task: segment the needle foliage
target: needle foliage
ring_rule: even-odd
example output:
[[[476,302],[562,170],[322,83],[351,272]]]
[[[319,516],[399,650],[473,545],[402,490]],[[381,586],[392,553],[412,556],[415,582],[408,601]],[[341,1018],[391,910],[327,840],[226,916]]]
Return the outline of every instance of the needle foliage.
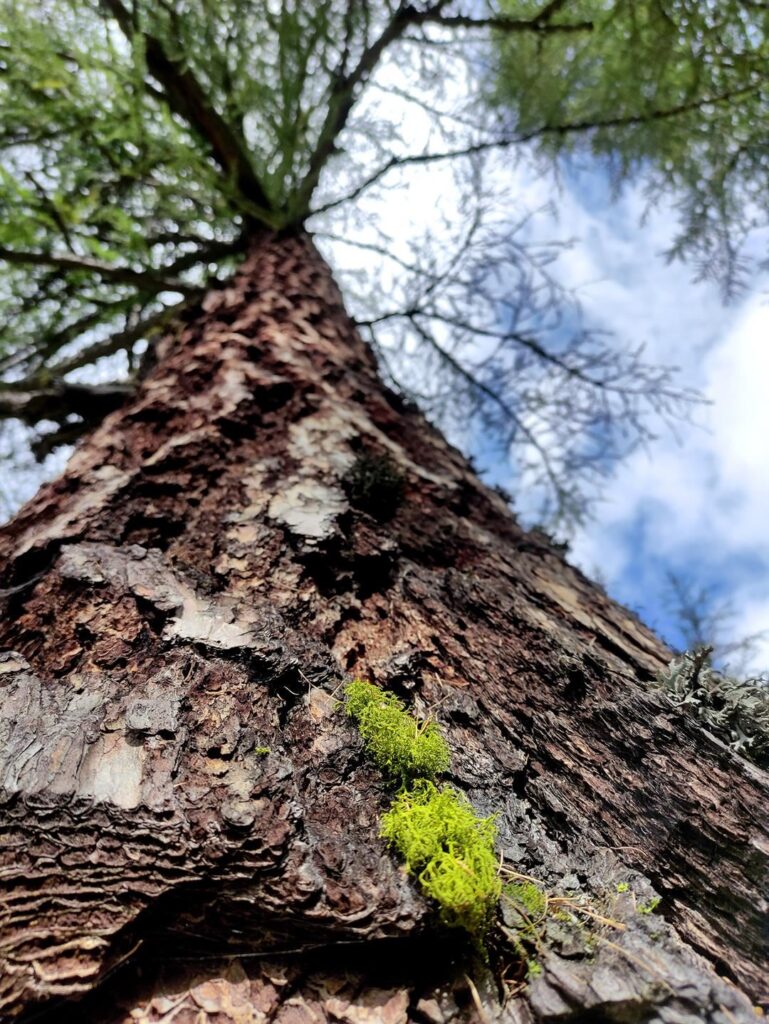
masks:
[[[670,254],[694,258],[702,274],[714,277],[731,290],[740,279],[740,243],[750,228],[767,220],[769,201],[769,5],[738,0],[573,0],[557,4],[554,23],[579,20],[590,24],[590,31],[533,36],[498,34],[497,98],[512,108],[518,131],[535,136],[542,154],[591,152],[607,160],[617,183],[641,176],[648,182],[652,196],[665,195],[677,202],[681,230]],[[524,17],[540,6],[530,0],[501,0],[501,10]]]

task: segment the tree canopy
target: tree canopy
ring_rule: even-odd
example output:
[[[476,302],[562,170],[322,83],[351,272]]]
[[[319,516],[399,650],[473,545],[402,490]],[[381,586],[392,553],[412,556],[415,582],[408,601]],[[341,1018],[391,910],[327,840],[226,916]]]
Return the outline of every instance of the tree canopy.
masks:
[[[660,3],[507,0],[483,7],[454,0],[316,0],[183,0],[0,0],[0,416],[49,427],[35,442],[40,455],[73,438],[124,395],[140,352],[211,280],[225,278],[258,231],[309,227],[339,237],[339,216],[411,168],[456,165],[463,210],[452,251],[416,247],[412,259],[395,253],[384,238],[342,231],[344,244],[373,252],[404,275],[399,308],[363,305],[355,311],[383,360],[407,391],[400,355],[417,344],[437,368],[411,390],[432,410],[457,394],[550,490],[549,508],[573,517],[585,505],[582,479],[604,471],[610,460],[650,433],[645,413],[676,414],[689,397],[666,368],[657,368],[584,328],[549,268],[556,250],[532,251],[516,235],[522,211],[487,201],[480,162],[482,155],[535,139],[549,152],[584,134],[596,151],[611,155],[625,176],[649,162],[658,177],[684,189],[682,250],[712,257],[715,245],[745,226],[764,197],[765,156],[759,144],[764,5]],[[394,99],[419,108],[432,125],[423,141],[406,139],[387,104]],[[716,153],[721,154],[721,206],[713,208]],[[702,125],[721,129],[721,140],[709,140]],[[93,366],[102,367],[98,389],[91,386]],[[722,34],[730,46],[710,46]]]
[[[544,34],[538,37],[499,35],[497,40],[501,66],[495,89],[499,99],[513,106],[512,125],[516,131],[535,136],[542,153],[587,150],[607,159],[617,182],[644,175],[653,196],[668,194],[676,198],[682,227],[670,255],[693,257],[702,273],[733,289],[741,268],[741,244],[750,228],[766,224],[769,201],[769,4],[754,0],[577,0],[554,5],[553,23],[578,20],[591,24],[590,32]],[[538,5],[502,0],[501,9],[511,15],[529,17]]]

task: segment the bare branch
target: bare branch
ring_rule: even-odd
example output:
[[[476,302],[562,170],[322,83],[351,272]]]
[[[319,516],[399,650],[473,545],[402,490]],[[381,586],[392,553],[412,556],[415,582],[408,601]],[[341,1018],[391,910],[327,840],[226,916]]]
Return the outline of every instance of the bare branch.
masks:
[[[163,291],[173,291],[188,295],[197,291],[196,287],[178,278],[167,277],[153,270],[138,270],[86,257],[82,257],[67,253],[45,253],[13,250],[0,246],[0,259],[10,264],[40,266],[50,267],[64,271],[83,271],[94,274],[105,280],[138,286],[154,294]]]
[[[514,33],[522,32],[546,34],[576,32],[589,32],[593,30],[595,24],[591,21],[553,24],[546,19],[538,17],[534,19],[518,19],[500,16],[485,18],[475,18],[463,15],[456,15],[427,19],[427,22],[450,28],[491,29],[497,31]]]
[[[548,449],[528,427],[507,399],[496,390],[475,375],[450,352],[438,343],[434,336],[422,327],[414,315],[409,318],[417,334],[434,350],[450,369],[477,393],[488,399],[501,410],[509,425],[507,445],[513,444],[517,433],[522,434],[526,440],[538,453],[547,477],[554,492],[561,500],[564,496],[563,486],[559,475],[552,463]]]
[[[189,303],[191,298],[204,292],[204,288],[199,288],[177,304],[163,308],[158,312],[139,321],[124,330],[113,333],[107,337],[81,350],[70,357],[53,364],[46,371],[49,376],[59,378],[77,369],[91,364],[100,359],[130,348],[138,341],[146,338],[167,325],[170,320],[184,309]]]
[[[100,422],[108,413],[119,407],[134,390],[133,385],[128,383],[86,384],[60,381],[48,387],[24,392],[0,390],[0,419],[14,418],[33,426],[44,420],[54,421],[62,425],[75,425],[69,423],[71,416],[79,417],[81,434],[91,424]]]
[[[307,212],[322,171],[336,149],[336,141],[346,124],[357,97],[357,87],[365,81],[375,69],[386,49],[408,29],[440,16],[449,0],[439,0],[432,7],[424,11],[418,11],[407,3],[401,3],[377,39],[364,50],[355,67],[349,74],[337,77],[332,86],[327,115],[320,133],[317,146],[310,159],[308,171],[297,192],[296,211],[297,219],[303,219]]]
[[[476,142],[459,148],[436,152],[427,152],[398,156],[394,155],[359,183],[350,193],[332,200],[311,211],[311,215],[321,214],[359,197],[394,169],[422,165],[470,157],[531,142],[539,138],[552,135],[563,136],[593,131],[604,128],[628,127],[653,121],[673,118],[688,114],[710,105],[727,103],[758,90],[765,84],[758,82],[714,96],[707,96],[669,108],[653,110],[643,113],[604,119],[569,122],[558,125],[545,125],[524,133],[501,136]]]

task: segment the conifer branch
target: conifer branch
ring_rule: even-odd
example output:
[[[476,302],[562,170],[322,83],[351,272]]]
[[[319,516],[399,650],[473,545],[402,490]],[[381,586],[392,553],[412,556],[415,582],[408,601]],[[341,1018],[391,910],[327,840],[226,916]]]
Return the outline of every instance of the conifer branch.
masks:
[[[366,48],[352,71],[338,76],[332,86],[327,116],[321,130],[316,148],[310,159],[308,171],[297,192],[297,202],[296,219],[303,219],[308,215],[310,203],[323,169],[336,150],[336,140],[346,125],[356,99],[358,86],[370,76],[387,48],[404,34],[407,29],[439,17],[449,0],[439,0],[430,9],[420,12],[406,3],[400,5],[377,39]]]
[[[756,81],[748,85],[713,96],[706,96],[667,108],[654,109],[644,113],[542,126],[523,133],[500,136],[450,150],[392,156],[356,186],[350,193],[325,203],[311,211],[311,215],[321,214],[360,197],[366,191],[394,169],[470,157],[531,142],[547,136],[564,136],[611,128],[631,127],[651,122],[676,118],[712,105],[726,104],[755,92],[765,84],[761,81]]]
[[[274,220],[271,201],[253,168],[245,142],[218,112],[190,68],[181,66],[169,57],[160,39],[142,31],[148,69],[162,86],[165,99],[170,109],[183,118],[193,131],[207,143],[217,164],[230,177],[255,217],[267,225],[272,225]],[[104,9],[114,17],[129,42],[136,31],[132,16],[119,0],[101,0]]]
[[[153,334],[163,327],[187,306],[194,295],[204,293],[202,287],[176,304],[165,307],[159,311],[138,321],[121,331],[117,331],[81,350],[70,357],[53,364],[46,370],[48,377],[59,378],[75,370],[91,364],[100,359],[131,348],[135,343]]]
[[[33,427],[43,420],[54,421],[64,426],[72,415],[81,418],[80,433],[90,424],[97,423],[111,411],[118,407],[134,390],[133,384],[122,382],[103,384],[89,384],[57,381],[47,386],[25,391],[0,389],[0,419],[15,418]]]
[[[584,21],[572,23],[558,23],[554,24],[541,16],[531,19],[522,19],[500,16],[484,18],[476,18],[466,15],[453,15],[426,19],[425,23],[438,25],[449,28],[486,29],[491,29],[502,32],[523,32],[540,33],[591,32],[595,24],[591,21]]]
[[[117,283],[136,285],[154,294],[163,291],[172,291],[188,294],[197,291],[197,287],[176,277],[168,276],[152,270],[139,270],[69,253],[49,253],[15,250],[0,246],[0,260],[11,264],[48,267],[64,271],[83,271]]]

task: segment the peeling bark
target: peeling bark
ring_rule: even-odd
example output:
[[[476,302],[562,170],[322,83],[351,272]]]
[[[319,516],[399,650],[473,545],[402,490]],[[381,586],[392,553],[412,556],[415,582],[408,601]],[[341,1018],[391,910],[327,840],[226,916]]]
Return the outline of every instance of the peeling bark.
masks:
[[[327,268],[306,236],[261,238],[231,284],[210,292],[159,347],[158,361],[133,398],[82,442],[62,477],[42,490],[2,532],[0,760],[2,860],[0,1015],[5,1019],[123,1021],[438,1024],[448,1020],[729,1022],[753,1019],[749,1000],[769,1001],[766,974],[769,779],[647,686],[670,654],[642,624],[571,567],[540,535],[522,532],[503,501],[479,482],[462,456],[378,380],[374,360],[348,319]],[[455,753],[451,777],[483,812],[498,811],[501,853],[512,867],[564,890],[611,894],[626,880],[640,899],[659,892],[663,917],[638,915],[630,896],[612,902],[623,929],[604,936],[590,957],[562,949],[543,953],[541,975],[502,1008],[493,977],[471,963],[458,935],[440,931],[435,914],[377,837],[387,791],[338,708],[336,692],[347,674],[358,674],[399,692],[419,714],[434,714]],[[403,502],[385,523],[351,501],[346,481],[358,457],[385,457],[404,477]]]

